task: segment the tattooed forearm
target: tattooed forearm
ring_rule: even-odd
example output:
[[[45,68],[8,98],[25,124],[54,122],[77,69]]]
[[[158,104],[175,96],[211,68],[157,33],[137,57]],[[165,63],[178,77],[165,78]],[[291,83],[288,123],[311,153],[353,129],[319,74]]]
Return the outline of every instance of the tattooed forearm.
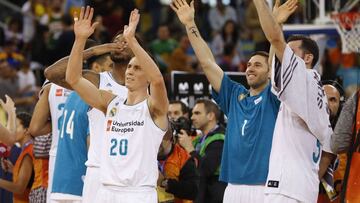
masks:
[[[195,37],[198,37],[198,32],[196,26],[193,26],[188,29],[192,32],[191,33],[195,35]]]

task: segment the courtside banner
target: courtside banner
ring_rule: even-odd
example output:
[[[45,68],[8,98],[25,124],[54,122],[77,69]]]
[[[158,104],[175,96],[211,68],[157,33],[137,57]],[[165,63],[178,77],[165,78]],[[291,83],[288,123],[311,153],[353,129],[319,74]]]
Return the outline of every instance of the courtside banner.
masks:
[[[175,100],[179,100],[185,103],[191,108],[193,107],[197,99],[204,98],[211,99],[211,90],[212,92],[211,86],[205,75],[202,73],[190,73],[179,71],[171,71],[171,87],[172,97],[171,99]],[[227,75],[233,80],[238,82],[242,84],[248,89],[245,73],[239,72],[226,72]]]

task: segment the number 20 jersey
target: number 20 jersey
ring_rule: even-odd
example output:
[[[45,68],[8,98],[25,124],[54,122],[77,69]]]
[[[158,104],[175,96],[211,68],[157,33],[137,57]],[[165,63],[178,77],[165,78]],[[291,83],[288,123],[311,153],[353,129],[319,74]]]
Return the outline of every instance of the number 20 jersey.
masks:
[[[102,155],[104,156],[101,160],[101,180],[104,185],[109,185],[125,187],[137,187],[146,186],[155,187],[158,176],[157,161],[157,155],[160,144],[165,133],[166,132],[156,126],[150,115],[147,99],[137,104],[129,106],[124,104],[123,99],[116,97],[109,105],[107,109],[105,130],[106,132],[102,150]]]

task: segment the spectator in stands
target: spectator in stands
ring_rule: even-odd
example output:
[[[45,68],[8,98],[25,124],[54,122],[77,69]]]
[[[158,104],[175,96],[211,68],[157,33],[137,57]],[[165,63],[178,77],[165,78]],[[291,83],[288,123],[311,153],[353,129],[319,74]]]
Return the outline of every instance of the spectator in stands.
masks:
[[[10,67],[9,63],[7,61],[1,60],[0,61],[0,88],[0,99],[5,99],[5,95],[7,94],[8,95],[12,98],[16,98],[18,91],[19,84],[18,83],[18,79],[16,75],[16,70]]]
[[[157,33],[157,38],[150,43],[150,49],[151,53],[155,56],[156,59],[159,64],[159,67],[162,73],[166,72],[169,65],[169,60],[172,53],[178,45],[177,41],[171,38],[170,35],[169,27],[164,24],[159,26]]]
[[[5,28],[4,32],[5,36],[5,41],[12,41],[16,47],[20,47],[22,45],[23,41],[22,25],[22,21],[14,16],[12,17],[11,17]]]
[[[216,3],[216,7],[210,9],[209,13],[208,14],[208,19],[210,23],[212,29],[214,33],[220,32],[226,21],[231,20],[232,20],[235,22],[237,22],[237,17],[235,9],[233,7],[224,5],[222,1],[223,0],[217,0]]]
[[[232,44],[232,45],[236,50],[240,50],[239,43],[239,37],[238,28],[235,21],[231,20],[227,20],[229,21],[226,21],[220,32],[215,35],[211,43],[211,49],[218,63],[220,62],[224,53],[225,46],[228,44]]]
[[[225,135],[225,130],[222,126],[218,125],[221,113],[217,105],[212,101],[204,99],[196,100],[196,103],[193,109],[191,118],[193,125],[196,129],[201,131],[201,135],[193,141],[189,134],[185,130],[181,130],[181,134],[179,134],[179,143],[190,155],[198,160],[199,164],[200,179],[199,192],[195,202],[200,203],[209,203],[222,202],[225,189],[227,184],[219,180],[221,158],[223,149]]]
[[[359,175],[358,177],[360,162],[359,148],[360,128],[360,123],[358,120],[360,117],[360,92],[359,90],[349,98],[344,105],[339,117],[338,121],[331,139],[331,146],[332,150],[336,153],[348,153],[348,161],[346,166],[346,170],[342,186],[342,193],[339,201],[354,202],[360,202],[360,188],[356,185],[359,181]]]
[[[251,30],[252,36],[252,40],[254,41],[255,45],[255,51],[268,51],[270,47],[270,45],[265,36],[260,25],[260,23],[255,6],[252,0],[250,2],[246,10],[245,18],[245,22],[248,29]]]
[[[191,46],[188,38],[187,35],[183,35],[180,40],[179,42],[179,46],[172,52],[169,61],[169,66],[168,73],[171,73],[171,71],[179,71],[192,72],[196,71],[192,67],[194,60],[191,55],[188,54],[188,51]]]
[[[0,50],[0,60],[6,60],[8,63],[12,68],[16,69],[20,68],[21,63],[24,61],[24,57],[18,50],[17,44],[16,41],[12,40],[7,40],[9,41],[6,41],[2,50],[1,52]]]
[[[223,55],[218,63],[223,70],[226,71],[231,71],[236,72],[242,70],[240,58],[237,54],[234,44],[229,43],[231,44],[225,44],[224,49]]]

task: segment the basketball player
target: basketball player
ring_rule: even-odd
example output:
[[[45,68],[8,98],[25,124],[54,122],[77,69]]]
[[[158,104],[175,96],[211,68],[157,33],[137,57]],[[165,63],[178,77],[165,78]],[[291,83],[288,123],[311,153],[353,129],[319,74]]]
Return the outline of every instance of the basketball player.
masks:
[[[101,55],[110,52],[110,56],[113,62],[114,62],[111,71],[104,72],[99,74],[93,71],[85,70],[83,72],[83,77],[100,89],[110,91],[119,96],[125,99],[127,95],[127,89],[124,85],[125,79],[124,80],[126,67],[133,55],[132,51],[127,47],[124,39],[121,33],[114,38],[113,43],[96,46],[86,50],[83,53],[83,59],[86,60],[91,57]],[[103,113],[96,108],[92,108],[88,113],[89,121],[90,145],[88,151],[88,160],[86,163],[87,169],[84,184],[82,201],[89,203],[95,202],[95,198],[101,184],[99,178],[100,174],[99,170],[101,157],[102,137],[104,134],[104,127],[105,117]],[[61,86],[71,88],[65,81],[65,74],[67,67],[69,57],[65,57],[46,69],[45,72],[46,77],[51,81]]]
[[[163,78],[156,64],[146,52],[139,44],[135,37],[135,32],[140,16],[136,9],[132,11],[129,21],[129,25],[124,28],[125,47],[129,46],[135,55],[130,61],[125,73],[126,78],[125,83],[128,90],[128,94],[126,100],[111,93],[97,88],[90,82],[81,76],[82,58],[82,53],[86,39],[93,33],[97,23],[91,23],[93,12],[93,8],[87,7],[81,9],[80,16],[75,18],[75,23],[74,27],[75,35],[75,41],[70,56],[68,66],[66,73],[66,81],[89,105],[102,111],[106,116],[106,135],[102,136],[103,142],[100,169],[100,177],[102,184],[95,201],[98,202],[117,202],[120,198],[124,202],[157,202],[156,190],[155,190],[158,173],[157,168],[157,153],[164,134],[167,129],[168,122],[167,118],[168,102],[166,90]],[[150,82],[151,95],[148,94],[148,86]]]
[[[323,90],[321,86],[320,77],[316,71],[312,69],[318,61],[319,54],[319,50],[316,42],[305,36],[294,36],[289,38],[286,44],[280,25],[276,22],[264,0],[254,0],[255,6],[257,10],[261,26],[268,40],[271,44],[276,56],[272,64],[272,88],[281,102],[281,104],[275,127],[270,157],[269,170],[265,194],[265,202],[316,202],[318,193],[319,183],[319,179],[318,174],[321,151],[331,152],[330,147],[330,138],[332,131],[327,110],[327,101]]]
[[[30,132],[32,136],[38,136],[48,134],[51,130],[52,138],[51,145],[49,153],[49,158],[48,181],[47,198],[47,202],[50,202],[50,196],[56,156],[58,141],[60,127],[59,123],[62,119],[61,117],[63,110],[65,101],[67,97],[72,91],[62,87],[55,84],[49,83],[48,81],[44,83],[42,88],[41,93],[39,100],[36,105],[34,110],[30,125]],[[51,117],[51,121],[47,120]]]
[[[216,63],[212,54],[205,41],[202,39],[194,21],[194,12],[193,1],[189,6],[185,0],[175,0],[171,5],[172,9],[176,12],[180,20],[185,26],[188,36],[203,70],[214,90],[213,97],[228,118],[228,122],[220,171],[220,180],[228,183],[225,192],[223,202],[263,202],[264,187],[268,171],[268,162],[270,154],[271,144],[273,131],[280,103],[276,97],[271,92],[271,86],[269,82],[270,70],[268,63],[268,54],[263,52],[255,52],[247,64],[246,76],[250,89],[248,90],[242,85],[231,80]],[[296,9],[294,5],[288,7],[286,5],[279,7],[279,15],[281,22],[286,21],[287,17]]]
[[[85,176],[86,168],[85,163],[87,159],[87,146],[89,123],[88,115],[87,114],[89,107],[80,97],[76,92],[72,92],[68,97],[65,103],[59,138],[57,155],[56,159],[55,166],[51,198],[52,202],[81,202],[82,198],[83,182],[83,177]],[[101,72],[110,70],[113,64],[108,53],[94,58],[92,63],[89,63],[90,60],[87,61],[94,72]]]

